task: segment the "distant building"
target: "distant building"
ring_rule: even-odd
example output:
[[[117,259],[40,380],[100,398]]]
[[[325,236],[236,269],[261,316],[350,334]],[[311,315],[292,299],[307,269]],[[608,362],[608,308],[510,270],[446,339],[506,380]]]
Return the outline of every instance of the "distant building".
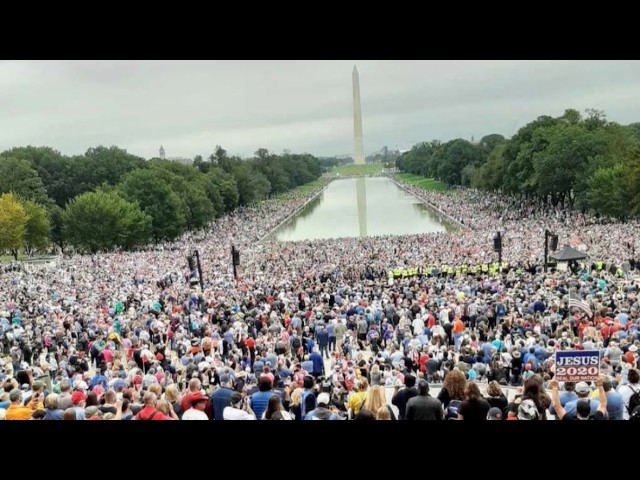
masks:
[[[161,146],[159,150],[159,158],[164,160],[166,158],[165,155],[165,151],[162,145]]]

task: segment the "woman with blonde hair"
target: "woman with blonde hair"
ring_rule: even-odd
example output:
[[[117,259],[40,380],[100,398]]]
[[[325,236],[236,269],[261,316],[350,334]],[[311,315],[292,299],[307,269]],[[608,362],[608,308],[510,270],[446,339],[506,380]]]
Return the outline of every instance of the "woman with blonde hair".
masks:
[[[295,420],[302,420],[302,410],[301,405],[303,389],[301,388],[297,388],[291,393],[290,398],[289,411]]]
[[[155,393],[158,398],[160,398],[162,393],[162,388],[160,384],[156,383],[149,385],[148,391]]]
[[[437,399],[440,400],[443,406],[445,414],[445,419],[458,419],[458,411],[465,397],[465,390],[467,382],[465,375],[461,370],[451,370],[445,377],[443,386],[438,395]]]
[[[380,366],[376,363],[371,367],[370,374],[370,383],[372,386],[376,385],[380,385],[382,380],[382,374],[380,370]]]
[[[377,412],[376,416],[376,420],[392,420],[391,416],[390,409],[385,407],[381,407]]]
[[[180,417],[182,413],[181,402],[181,396],[179,392],[176,384],[170,384],[166,389],[164,394],[164,398],[172,407],[175,413]]]
[[[395,415],[386,401],[386,397],[385,392],[383,386],[375,385],[370,388],[367,393],[361,406],[361,410],[368,410],[376,414],[382,408],[387,408],[389,411],[391,417],[394,421],[396,419]]]
[[[59,395],[52,393],[45,398],[44,405],[46,413],[43,420],[62,420],[64,411],[58,408],[58,401]]]
[[[167,400],[163,399],[157,401],[156,405],[156,409],[160,411],[165,415],[170,417],[174,419],[174,420],[178,420],[178,417],[173,409],[171,405]]]

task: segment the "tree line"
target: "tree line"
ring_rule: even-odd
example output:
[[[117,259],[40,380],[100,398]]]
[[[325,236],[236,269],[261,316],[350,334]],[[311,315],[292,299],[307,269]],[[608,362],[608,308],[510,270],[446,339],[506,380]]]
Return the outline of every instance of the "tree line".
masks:
[[[477,144],[460,138],[444,143],[436,140],[418,144],[398,158],[396,166],[403,171],[437,179],[452,185],[458,185],[508,195],[513,195],[547,204],[574,207],[584,212],[590,211],[603,216],[625,220],[640,213],[640,123],[624,125],[608,121],[602,111],[587,108],[584,116],[574,109],[567,109],[561,117],[541,116],[524,126],[509,140],[499,134],[486,135]]]
[[[118,248],[132,249],[152,241],[160,242],[175,239],[187,231],[201,229],[214,219],[239,207],[253,204],[319,178],[324,171],[316,158],[308,154],[272,154],[266,149],[260,148],[250,160],[230,155],[220,146],[205,160],[198,155],[191,166],[155,157],[148,161],[115,146],[90,148],[84,155],[66,156],[50,147],[18,147],[0,153],[0,232],[0,251],[11,252],[17,260],[20,250],[30,255],[37,250],[45,250],[53,243],[63,250],[70,244],[78,251],[97,252]]]

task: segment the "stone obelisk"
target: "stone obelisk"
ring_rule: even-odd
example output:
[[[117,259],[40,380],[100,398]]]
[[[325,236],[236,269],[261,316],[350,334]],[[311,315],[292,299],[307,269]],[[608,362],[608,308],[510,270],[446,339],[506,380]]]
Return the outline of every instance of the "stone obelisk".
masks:
[[[365,164],[365,160],[363,143],[362,117],[360,96],[359,75],[356,66],[354,65],[352,77],[353,83],[353,97],[354,119],[354,164]]]

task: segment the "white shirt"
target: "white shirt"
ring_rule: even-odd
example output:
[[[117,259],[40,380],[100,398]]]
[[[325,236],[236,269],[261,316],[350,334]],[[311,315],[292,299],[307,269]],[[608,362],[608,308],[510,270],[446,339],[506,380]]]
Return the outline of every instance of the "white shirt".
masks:
[[[191,409],[186,410],[183,415],[181,419],[184,420],[208,420],[208,418],[206,414],[202,411],[198,410],[194,408],[189,408]]]
[[[223,411],[223,420],[256,420],[255,416],[254,414],[250,414],[244,410],[235,408],[228,405]]]
[[[640,391],[640,384],[625,384],[627,385],[622,385],[618,388],[618,392],[621,396],[623,400],[624,404],[623,413],[623,420],[629,420],[629,416],[628,407],[630,399],[634,392]]]

